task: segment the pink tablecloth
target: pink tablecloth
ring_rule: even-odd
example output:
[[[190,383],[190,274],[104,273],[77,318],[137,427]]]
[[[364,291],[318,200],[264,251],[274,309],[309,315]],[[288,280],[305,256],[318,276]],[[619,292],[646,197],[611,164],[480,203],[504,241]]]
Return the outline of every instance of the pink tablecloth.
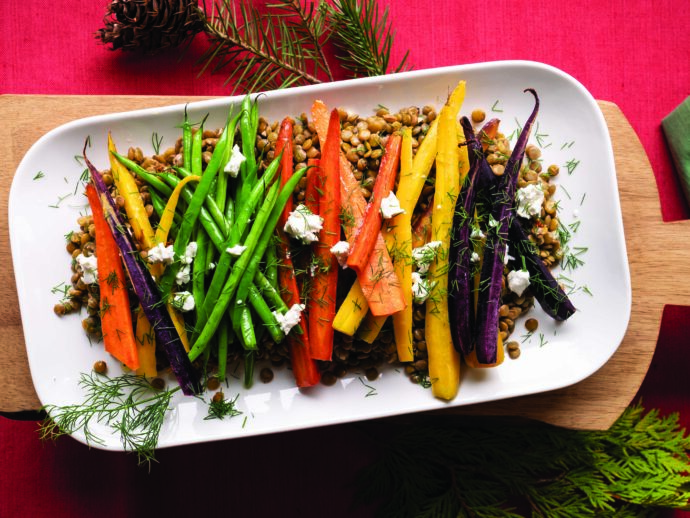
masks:
[[[133,457],[88,450],[70,439],[42,446],[35,433],[35,422],[15,422],[0,417],[0,516],[128,516],[218,512],[249,516],[348,516],[352,491],[349,485],[357,468],[373,458],[356,427],[342,426],[162,451],[150,474],[136,467]],[[680,194],[659,125],[662,118],[690,93],[690,4],[681,0],[582,0],[576,3],[510,1],[474,2],[397,0],[390,3],[397,34],[393,62],[408,47],[414,69],[504,59],[530,59],[556,66],[582,82],[596,98],[615,102],[627,116],[640,137],[652,164],[666,220],[687,219],[688,209]],[[175,54],[150,59],[107,52],[93,40],[93,32],[100,27],[106,1],[92,2],[5,0],[0,21],[0,93],[45,94],[131,94],[220,95],[228,93],[218,76],[197,77],[194,60],[204,46],[200,40],[179,62]],[[687,307],[669,307],[666,311],[653,364],[640,393],[646,406],[679,412],[686,428],[690,422],[690,364],[685,349],[687,337],[681,326],[690,320]]]

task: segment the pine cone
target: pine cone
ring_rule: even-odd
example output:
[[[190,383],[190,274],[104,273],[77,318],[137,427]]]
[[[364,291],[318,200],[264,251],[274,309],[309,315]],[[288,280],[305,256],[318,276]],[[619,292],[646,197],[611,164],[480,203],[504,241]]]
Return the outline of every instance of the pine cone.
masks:
[[[139,51],[151,54],[162,50],[176,47],[203,30],[204,18],[198,6],[198,0],[112,0],[103,21],[105,26],[97,31],[96,36],[104,44],[112,44],[111,50]]]

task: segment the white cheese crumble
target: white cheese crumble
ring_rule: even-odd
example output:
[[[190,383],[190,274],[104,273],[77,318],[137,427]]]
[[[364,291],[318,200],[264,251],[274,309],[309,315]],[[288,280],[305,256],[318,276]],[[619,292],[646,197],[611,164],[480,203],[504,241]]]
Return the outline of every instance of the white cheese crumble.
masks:
[[[509,255],[509,245],[506,244],[506,248],[504,258],[504,265],[506,265],[510,262],[509,261],[516,259],[515,258]]]
[[[437,282],[431,282],[425,278],[418,272],[413,272],[411,277],[412,279],[412,293],[415,303],[420,304],[426,301]]]
[[[472,229],[470,236],[471,239],[483,239],[486,237],[485,235],[478,226],[473,226]]]
[[[76,258],[76,262],[80,267],[82,271],[82,279],[85,284],[92,284],[98,282],[97,259],[94,255],[88,257],[80,253]]]
[[[347,260],[349,252],[350,246],[347,241],[339,241],[334,245],[330,248],[330,252],[335,256],[339,264],[343,268],[347,268]]]
[[[419,273],[426,273],[428,270],[430,265],[434,260],[436,256],[437,250],[443,243],[440,241],[432,241],[420,247],[414,248],[412,251],[412,257],[417,266]]]
[[[382,199],[380,208],[382,215],[383,219],[390,219],[396,216],[405,212],[405,211],[400,205],[400,203],[395,194],[391,191],[387,197]]]
[[[179,261],[183,264],[192,264],[193,260],[197,253],[198,246],[196,242],[190,242],[187,246],[184,254]]]
[[[191,279],[191,269],[189,265],[183,265],[178,271],[176,275],[176,284],[181,285],[188,283]]]
[[[302,312],[305,308],[305,304],[293,304],[291,308],[284,314],[274,311],[273,314],[276,318],[281,329],[286,336],[288,334],[294,326],[299,324]]]
[[[172,305],[176,308],[183,312],[187,312],[192,311],[195,307],[195,302],[192,294],[186,291],[182,291],[174,294],[173,296]]]
[[[521,296],[525,290],[530,284],[530,276],[528,271],[522,270],[516,270],[509,272],[507,277],[510,290],[519,296]]]
[[[246,158],[241,152],[239,146],[235,144],[228,162],[224,168],[224,172],[229,174],[232,177],[237,177],[240,170],[241,165],[245,162]]]
[[[525,187],[518,189],[516,196],[517,214],[524,218],[528,218],[539,215],[545,198],[544,193],[539,186],[533,184],[529,184]]]
[[[319,216],[312,213],[304,204],[299,204],[295,210],[290,213],[284,227],[285,232],[306,244],[318,241],[318,232],[322,229],[323,219]]]
[[[226,248],[226,252],[232,256],[238,257],[242,255],[242,253],[246,250],[247,246],[239,245],[239,244],[232,247]]]
[[[480,261],[480,257],[478,253],[473,251],[470,260],[471,262],[475,263]]]
[[[171,264],[174,259],[174,254],[173,245],[166,246],[164,243],[159,243],[149,250],[147,256],[149,263],[156,263]]]

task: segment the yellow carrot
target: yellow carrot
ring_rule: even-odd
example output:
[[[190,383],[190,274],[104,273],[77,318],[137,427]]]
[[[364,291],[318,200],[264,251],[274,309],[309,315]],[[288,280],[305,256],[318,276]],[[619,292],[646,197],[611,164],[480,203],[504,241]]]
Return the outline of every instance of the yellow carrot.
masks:
[[[374,342],[378,336],[388,316],[375,316],[370,312],[368,312],[361,324],[357,330],[357,338],[358,338],[370,344]]]
[[[428,354],[429,375],[432,386],[432,393],[440,399],[451,400],[456,396],[459,387],[460,373],[460,358],[453,345],[448,316],[448,260],[455,203],[460,192],[460,159],[455,117],[449,104],[445,104],[439,116],[438,147],[436,159],[436,176],[432,215],[432,240],[442,242],[437,250],[436,259],[430,266],[428,276],[431,281],[436,283],[431,295],[427,301],[425,324],[425,337]],[[464,81],[459,86],[460,90],[458,94],[462,102],[464,98]]]
[[[333,328],[338,331],[349,336],[353,336],[368,312],[368,306],[366,299],[359,282],[355,281],[338,311],[333,322]]]
[[[152,248],[155,244],[154,232],[149,220],[145,207],[140,195],[139,190],[134,178],[124,165],[121,164],[113,154],[118,152],[109,132],[108,137],[108,146],[112,177],[117,188],[124,201],[125,210],[135,238],[137,242],[141,243],[147,249]]]
[[[155,335],[153,330],[141,307],[137,312],[136,327],[136,331],[135,335],[140,365],[136,372],[138,375],[142,375],[148,377],[155,377],[158,375],[156,366],[155,345]]]

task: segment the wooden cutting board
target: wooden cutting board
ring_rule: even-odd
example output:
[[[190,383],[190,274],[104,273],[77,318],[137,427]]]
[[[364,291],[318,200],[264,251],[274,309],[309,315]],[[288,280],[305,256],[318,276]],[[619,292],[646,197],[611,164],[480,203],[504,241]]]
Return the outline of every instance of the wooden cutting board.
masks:
[[[607,429],[620,415],[636,394],[648,369],[656,345],[664,304],[684,304],[690,301],[690,283],[673,280],[690,277],[690,252],[686,245],[690,240],[690,221],[663,223],[653,172],[639,139],[623,114],[615,104],[601,100],[599,104],[609,127],[614,151],[632,281],[632,311],[627,334],[613,358],[594,375],[573,386],[546,393],[448,410],[452,413],[515,416],[531,418],[574,429]],[[13,175],[21,159],[34,142],[49,130],[69,121],[87,116],[181,103],[202,98],[122,96],[30,96],[0,95],[0,111],[4,123],[0,127],[0,155],[5,165],[4,174],[0,175],[0,260],[5,266],[0,275],[0,346],[0,411],[9,412],[38,409],[40,404],[32,385],[23,338],[10,250],[7,214],[9,191]]]

